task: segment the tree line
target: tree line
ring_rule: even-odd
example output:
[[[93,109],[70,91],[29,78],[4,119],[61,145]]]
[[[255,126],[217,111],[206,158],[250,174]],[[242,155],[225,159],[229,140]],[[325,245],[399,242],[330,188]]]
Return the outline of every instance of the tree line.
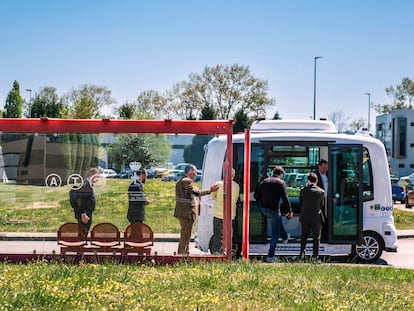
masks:
[[[156,90],[146,90],[139,93],[135,101],[117,106],[108,87],[86,84],[73,88],[62,96],[58,96],[56,88],[51,86],[46,86],[39,89],[30,101],[26,101],[21,97],[19,83],[14,81],[13,86],[6,99],[4,110],[0,112],[4,118],[19,118],[23,117],[36,118],[42,117],[80,119],[118,118],[125,119],[155,119],[202,120],[235,119],[234,132],[243,132],[255,120],[265,118],[267,108],[276,106],[276,100],[268,96],[268,82],[254,76],[246,65],[226,65],[206,66],[202,72],[189,74],[188,79],[174,84],[172,88],[162,93]],[[393,100],[391,104],[379,105],[373,105],[377,113],[387,113],[395,109],[412,109],[412,103],[414,96],[414,82],[406,76],[399,85],[386,87],[385,91]],[[350,131],[354,132],[366,125],[367,121],[363,118],[351,121],[340,111],[329,114],[328,119],[334,122],[340,132]],[[123,156],[123,160],[118,158],[117,163],[125,162],[125,158],[136,158],[138,153],[144,158],[150,158],[147,149],[150,140],[144,138],[141,142],[135,141],[135,145],[140,143],[142,147],[139,152],[130,150],[127,156],[117,153],[116,157]],[[195,153],[200,153],[199,148],[209,137],[202,138],[195,138],[196,146],[188,146],[185,152],[185,157],[192,158]],[[111,113],[107,116],[102,112],[105,107]],[[272,119],[281,119],[277,111]],[[121,140],[130,145],[130,140],[126,138]],[[165,150],[161,154],[167,155],[171,153]],[[129,147],[122,147],[125,153]],[[152,144],[156,146],[162,142]]]
[[[127,102],[117,107],[108,87],[85,84],[71,90],[62,96],[58,97],[56,88],[49,86],[41,88],[29,103],[21,98],[19,82],[14,81],[12,90],[8,93],[2,117],[13,118],[27,117],[32,118],[46,117],[80,119],[93,119],[105,117],[128,119],[163,119],[194,120],[202,118],[202,112],[206,109],[210,110],[209,119],[234,119],[243,120],[249,123],[259,118],[264,118],[268,108],[276,105],[276,101],[268,96],[268,85],[267,81],[255,77],[247,66],[234,65],[218,65],[211,67],[205,67],[202,73],[191,73],[187,80],[176,83],[168,90],[163,93],[156,90],[146,90],[138,94],[136,100],[131,103]],[[102,110],[105,106],[110,109],[112,115],[103,115]]]
[[[268,96],[268,85],[267,81],[255,77],[247,66],[234,65],[218,65],[211,67],[206,66],[201,73],[191,73],[187,80],[175,83],[171,89],[161,93],[156,90],[146,90],[138,94],[136,101],[131,103],[127,102],[117,107],[108,87],[85,84],[71,90],[62,96],[58,96],[56,88],[49,86],[41,88],[28,103],[21,97],[19,83],[14,81],[12,90],[8,94],[4,108],[3,117],[8,118],[19,118],[23,117],[36,118],[42,117],[80,119],[119,118],[124,119],[163,119],[194,120],[201,119],[206,120],[229,119],[235,120],[234,132],[241,132],[250,126],[252,122],[259,118],[265,118],[267,108],[277,105],[276,101]],[[115,142],[108,146],[109,154],[113,163],[116,167],[121,168],[130,161],[140,161],[145,166],[157,163],[166,162],[171,154],[171,150],[164,136],[138,135],[121,135]],[[193,144],[185,147],[184,154],[184,160],[202,166],[203,146],[212,136],[194,136]],[[103,108],[111,110],[111,115],[104,115]],[[279,118],[277,112],[274,118]]]

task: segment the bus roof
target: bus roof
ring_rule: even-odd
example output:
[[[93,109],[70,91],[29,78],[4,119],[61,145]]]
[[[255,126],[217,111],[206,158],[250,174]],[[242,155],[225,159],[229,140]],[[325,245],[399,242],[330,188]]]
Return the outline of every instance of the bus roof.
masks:
[[[308,132],[331,133],[338,133],[336,128],[332,121],[322,120],[257,120],[252,124],[251,129],[251,133],[276,132]]]

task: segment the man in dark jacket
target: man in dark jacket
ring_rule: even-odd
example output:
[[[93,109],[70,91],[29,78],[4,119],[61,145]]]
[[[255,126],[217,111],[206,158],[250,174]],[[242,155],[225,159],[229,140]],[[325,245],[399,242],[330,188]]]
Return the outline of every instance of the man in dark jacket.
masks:
[[[317,175],[318,180],[316,185],[320,188],[324,190],[325,194],[325,200],[324,209],[322,213],[325,218],[327,217],[327,205],[328,183],[328,176],[327,178],[328,170],[328,163],[325,159],[321,159],[318,164],[318,169],[313,172]],[[327,226],[327,222],[322,223],[321,236],[322,240],[326,240],[327,238],[327,233],[328,229]]]
[[[282,200],[288,211],[287,215],[290,219],[293,215],[290,202],[287,193],[286,184],[283,180],[284,169],[280,166],[276,166],[273,170],[273,174],[272,177],[268,177],[260,183],[257,190],[254,195],[255,199],[259,202],[262,213],[267,217],[271,219],[272,229],[272,235],[268,255],[266,261],[271,264],[275,259],[275,251],[277,243],[282,226],[282,221],[280,209],[280,200]]]
[[[143,184],[146,180],[147,174],[145,169],[141,169],[136,172],[136,179],[130,185],[128,189],[128,207],[127,218],[130,223],[140,222],[142,223],[145,219],[145,206],[151,202],[146,198],[146,195],[143,189]]]
[[[328,163],[326,160],[322,159],[321,159],[318,164],[318,169],[314,172],[317,176],[318,180],[317,182],[317,186],[324,190],[326,194],[328,190],[328,180],[327,176],[328,168]]]
[[[189,254],[189,245],[193,224],[198,215],[199,205],[199,197],[205,195],[209,194],[212,192],[217,191],[218,187],[216,184],[212,185],[209,189],[205,189],[201,190],[196,187],[193,182],[197,175],[197,169],[195,165],[190,164],[185,167],[184,176],[177,181],[175,189],[176,200],[176,204],[174,212],[174,216],[180,220],[181,232],[178,247],[178,255],[185,255]]]
[[[70,203],[74,211],[74,215],[80,225],[88,232],[90,228],[92,221],[92,214],[95,209],[96,204],[96,200],[93,188],[93,186],[99,179],[100,174],[98,168],[91,168],[89,171],[87,176],[80,187],[76,187],[72,188],[69,194],[70,198]]]
[[[313,257],[316,261],[318,258],[318,254],[320,241],[322,213],[324,206],[325,199],[324,198],[324,190],[317,186],[317,175],[314,173],[309,173],[307,180],[308,185],[301,190],[299,198],[300,215],[299,218],[301,222],[302,231],[301,242],[301,248],[299,257],[303,259],[304,258],[307,239],[312,230],[313,244]]]

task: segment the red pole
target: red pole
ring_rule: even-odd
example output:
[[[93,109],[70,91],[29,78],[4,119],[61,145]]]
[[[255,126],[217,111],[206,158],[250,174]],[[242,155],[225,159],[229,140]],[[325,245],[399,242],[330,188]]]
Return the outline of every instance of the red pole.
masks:
[[[242,258],[247,259],[249,258],[249,221],[250,199],[250,169],[251,149],[250,134],[250,130],[246,128],[245,133],[244,158],[244,198],[243,227],[242,254]]]

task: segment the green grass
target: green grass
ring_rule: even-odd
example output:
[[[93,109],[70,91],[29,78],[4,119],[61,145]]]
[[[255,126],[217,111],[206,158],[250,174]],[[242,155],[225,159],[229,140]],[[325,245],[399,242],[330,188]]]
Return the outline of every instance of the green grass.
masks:
[[[73,211],[69,204],[68,192],[69,186],[58,188],[50,188],[37,186],[17,185],[2,183],[0,187],[0,232],[56,232],[61,224],[70,221],[74,221]],[[144,186],[147,196],[151,200],[151,204],[146,206],[146,222],[158,233],[176,233],[180,232],[178,220],[173,217],[175,202],[174,182],[164,182],[159,179],[149,179]],[[104,222],[112,222],[122,230],[128,225],[126,215],[128,206],[127,191],[130,181],[129,179],[104,179],[96,186],[97,202],[97,208],[93,215],[93,224]],[[402,210],[394,210],[396,229],[414,229],[414,213]]]
[[[0,310],[244,310],[414,310],[414,270],[397,269],[389,267],[345,266],[322,264],[308,264],[290,263],[269,265],[257,262],[236,261],[231,263],[181,263],[174,266],[125,265],[107,263],[102,265],[86,264],[75,265],[43,263],[35,263],[24,265],[0,264]]]
[[[394,209],[393,216],[394,214],[394,220],[396,228],[401,230],[410,229],[414,229],[414,212],[407,211]]]
[[[7,232],[56,232],[60,225],[69,221],[75,221],[72,208],[70,207],[68,194],[71,187],[51,188],[22,185],[0,184],[0,231]],[[173,216],[175,201],[174,182],[163,182],[159,179],[149,179],[144,186],[147,196],[152,202],[146,206],[146,223],[150,224],[154,232],[179,233],[179,223]],[[93,216],[93,224],[104,222],[112,222],[122,230],[129,224],[126,217],[128,207],[127,192],[131,179],[103,179],[96,187],[97,206]]]

